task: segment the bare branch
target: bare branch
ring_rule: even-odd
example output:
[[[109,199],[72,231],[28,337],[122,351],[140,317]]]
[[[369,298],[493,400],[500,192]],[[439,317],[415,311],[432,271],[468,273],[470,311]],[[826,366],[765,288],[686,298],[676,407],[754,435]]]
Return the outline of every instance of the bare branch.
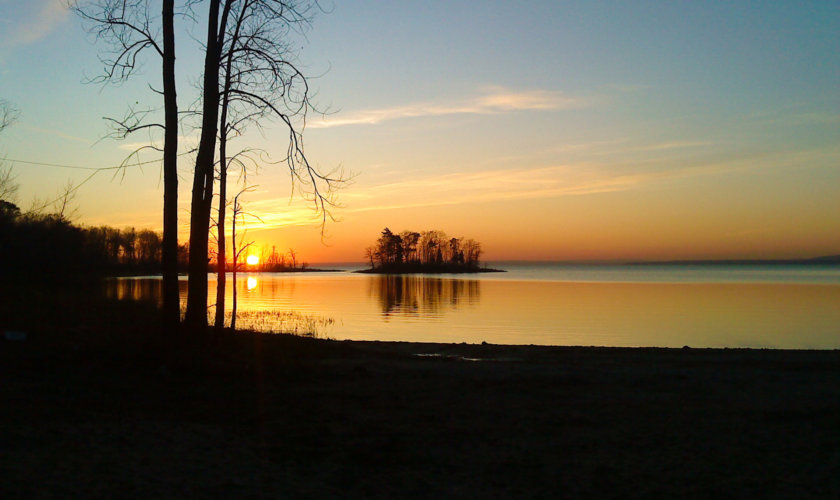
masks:
[[[107,47],[100,57],[104,73],[92,80],[99,83],[116,83],[127,80],[138,67],[138,58],[145,49],[151,47],[159,56],[163,57],[163,49],[159,42],[160,32],[158,19],[159,15],[153,12],[149,0],[68,0],[68,6],[86,23],[85,30],[98,41],[103,41]]]
[[[19,187],[11,165],[4,167],[0,167],[0,200],[3,200],[11,202],[15,201]]]
[[[14,105],[8,101],[0,99],[0,132],[1,132],[15,121],[16,121],[20,114],[19,110]]]

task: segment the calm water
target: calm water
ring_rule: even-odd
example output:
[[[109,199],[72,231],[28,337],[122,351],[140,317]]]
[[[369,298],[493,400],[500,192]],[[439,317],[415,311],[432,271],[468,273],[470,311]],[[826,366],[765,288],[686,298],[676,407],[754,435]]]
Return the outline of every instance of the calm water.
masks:
[[[840,349],[840,266],[599,266],[501,263],[494,265],[510,272],[456,276],[375,276],[348,272],[292,274],[241,274],[237,285],[239,301],[237,326],[269,331],[294,331],[341,339],[560,345],[703,347],[751,347]],[[155,278],[124,278],[110,281],[106,288],[112,297],[140,300],[159,300],[160,280]],[[211,306],[215,299],[215,280],[210,283]],[[182,294],[186,293],[186,281],[182,281]]]

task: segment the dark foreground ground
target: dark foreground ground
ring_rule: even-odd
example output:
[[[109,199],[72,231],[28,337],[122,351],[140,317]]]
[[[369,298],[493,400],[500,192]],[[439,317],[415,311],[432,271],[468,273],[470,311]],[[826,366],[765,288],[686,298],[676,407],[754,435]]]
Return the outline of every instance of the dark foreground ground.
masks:
[[[26,341],[0,341],[0,498],[41,497],[389,497],[684,497],[736,496],[837,498],[840,494],[840,352],[560,348],[343,342],[227,333],[217,338],[212,347],[148,340],[152,323],[136,308],[123,303],[81,312],[75,310],[17,319],[32,324]]]

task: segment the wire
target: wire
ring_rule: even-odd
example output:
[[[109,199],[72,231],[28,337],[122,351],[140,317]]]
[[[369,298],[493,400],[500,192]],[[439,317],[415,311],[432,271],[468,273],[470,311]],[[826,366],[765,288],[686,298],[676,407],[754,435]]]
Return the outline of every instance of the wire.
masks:
[[[35,211],[41,210],[76,192],[80,188],[93,178],[96,174],[103,171],[123,169],[128,167],[139,166],[163,161],[163,158],[141,162],[131,163],[125,163],[117,166],[101,167],[90,167],[74,165],[61,164],[57,164],[7,158],[2,158],[2,161],[13,163],[18,163],[30,165],[93,171],[83,181],[67,190],[61,196],[38,207]],[[184,156],[192,153],[195,151],[187,151],[176,156]]]
[[[38,162],[33,161],[8,158],[0,158],[0,160],[11,163],[18,163],[30,165],[51,167],[82,170],[99,171],[116,170],[118,169],[155,163],[163,161],[163,159],[150,160],[141,162],[134,162],[121,164],[121,165],[105,167],[89,167],[85,166],[61,164]],[[193,153],[191,151],[177,155],[182,156]]]

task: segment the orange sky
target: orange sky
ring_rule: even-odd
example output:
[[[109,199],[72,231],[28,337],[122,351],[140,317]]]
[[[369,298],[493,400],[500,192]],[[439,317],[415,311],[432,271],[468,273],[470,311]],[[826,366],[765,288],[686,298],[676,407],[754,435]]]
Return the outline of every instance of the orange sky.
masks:
[[[825,2],[803,9],[781,3],[762,6],[761,16],[741,5],[650,3],[601,6],[597,3],[535,2],[526,10],[507,3],[433,2],[418,10],[396,1],[385,5],[335,5],[334,12],[318,17],[300,46],[319,104],[331,113],[308,116],[305,138],[308,157],[322,172],[342,167],[352,180],[338,194],[337,222],[327,223],[324,246],[315,213],[291,193],[288,172],[266,162],[247,179],[256,189],[241,199],[263,222],[249,221],[250,235],[261,247],[295,248],[306,262],[363,261],[364,250],[386,226],[395,231],[436,229],[482,242],[487,260],[649,260],[743,258],[797,258],[840,253],[840,57],[840,15]],[[159,96],[148,89],[157,83],[154,59],[144,60],[146,70],[122,86],[82,85],[80,80],[101,70],[96,47],[88,41],[78,21],[56,0],[4,4],[0,34],[0,95],[21,109],[20,119],[0,136],[0,155],[13,168],[21,187],[16,202],[24,208],[55,195],[67,182],[82,184],[74,201],[80,223],[161,229],[162,182],[158,163],[128,169],[121,175],[101,174],[87,180],[90,171],[17,162],[21,160],[70,166],[101,167],[119,164],[131,149],[161,139],[137,134],[124,141],[106,140],[102,116],[121,116],[128,105],[160,108]],[[179,29],[178,94],[182,110],[193,102],[203,54],[184,29]],[[260,147],[279,159],[285,151],[288,136],[281,123],[266,123],[263,132],[252,129],[231,143],[230,148]],[[188,154],[180,160],[180,233],[186,237],[193,159]],[[199,132],[185,124],[180,143],[185,151],[195,144]],[[150,152],[142,160],[159,158]]]

